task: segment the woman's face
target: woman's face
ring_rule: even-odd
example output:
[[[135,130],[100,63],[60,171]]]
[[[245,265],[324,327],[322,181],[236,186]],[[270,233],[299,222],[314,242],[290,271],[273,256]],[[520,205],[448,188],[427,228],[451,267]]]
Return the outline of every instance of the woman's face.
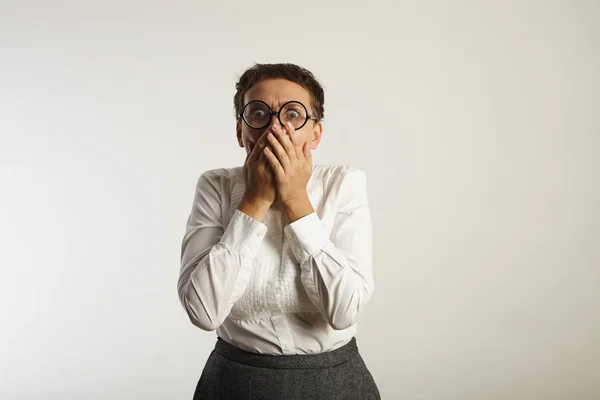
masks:
[[[256,100],[261,100],[268,104],[272,111],[277,112],[283,104],[289,101],[298,101],[304,105],[310,115],[314,115],[314,110],[312,109],[310,93],[300,85],[283,79],[269,79],[260,82],[251,87],[246,93],[242,107],[251,101]],[[255,129],[251,128],[242,120],[238,120],[236,127],[237,137],[239,145],[246,149],[246,154],[250,153],[259,139],[265,131],[275,125],[282,126],[279,120],[275,114],[271,119],[269,125],[261,129]],[[302,128],[294,132],[294,142],[301,148],[307,141],[311,150],[316,149],[320,141],[322,133],[322,124],[313,120],[308,120]]]

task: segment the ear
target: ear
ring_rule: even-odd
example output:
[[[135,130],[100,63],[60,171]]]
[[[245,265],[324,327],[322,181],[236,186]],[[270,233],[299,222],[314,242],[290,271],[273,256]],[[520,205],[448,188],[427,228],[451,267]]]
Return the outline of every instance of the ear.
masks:
[[[243,148],[244,146],[242,139],[242,129],[239,119],[236,123],[236,134],[239,146]]]
[[[310,142],[309,141],[310,148],[311,150],[315,150],[318,146],[321,140],[323,129],[322,122],[320,121],[316,123],[315,124],[313,128],[312,138]]]

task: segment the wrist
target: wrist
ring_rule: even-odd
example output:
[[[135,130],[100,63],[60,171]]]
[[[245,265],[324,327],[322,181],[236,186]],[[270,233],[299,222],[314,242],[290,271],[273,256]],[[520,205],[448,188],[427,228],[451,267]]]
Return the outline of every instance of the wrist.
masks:
[[[307,195],[302,195],[302,196],[281,202],[288,218],[289,222],[291,223],[301,218],[314,212],[315,211],[310,200]]]
[[[263,222],[269,209],[271,208],[272,202],[249,195],[245,194],[242,199],[238,208],[242,212],[258,221]]]

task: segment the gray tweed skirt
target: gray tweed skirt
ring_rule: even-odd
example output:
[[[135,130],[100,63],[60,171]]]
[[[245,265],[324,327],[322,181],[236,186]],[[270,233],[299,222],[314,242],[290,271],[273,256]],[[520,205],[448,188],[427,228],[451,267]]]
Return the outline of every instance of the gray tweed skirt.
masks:
[[[355,337],[342,347],[328,352],[306,355],[267,355],[249,352],[232,345],[218,337],[217,342],[205,365],[195,391],[193,400],[352,400],[377,400],[381,398],[375,382],[359,353]]]

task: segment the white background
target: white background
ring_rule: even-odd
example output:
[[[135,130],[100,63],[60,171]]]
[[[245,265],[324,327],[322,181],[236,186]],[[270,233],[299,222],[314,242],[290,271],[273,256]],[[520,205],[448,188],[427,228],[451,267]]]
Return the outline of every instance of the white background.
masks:
[[[0,319],[0,399],[190,399],[217,334],[199,330],[190,323],[176,295],[180,247],[198,176],[206,169],[242,165],[245,153],[236,143],[232,104],[235,80],[255,62],[295,62],[312,70],[326,88],[323,144],[312,155],[317,164],[350,164],[367,171],[374,230],[375,294],[359,323],[358,346],[385,399],[444,400],[600,400],[600,4],[596,1],[470,1],[318,2],[18,1],[2,0],[0,10]]]

